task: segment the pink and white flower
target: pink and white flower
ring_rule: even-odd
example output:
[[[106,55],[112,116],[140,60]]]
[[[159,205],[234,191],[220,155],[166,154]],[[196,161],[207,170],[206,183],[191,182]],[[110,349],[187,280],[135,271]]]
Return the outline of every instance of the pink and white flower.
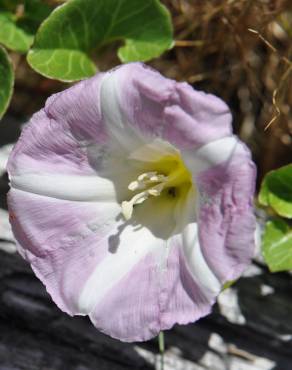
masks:
[[[237,278],[253,256],[255,221],[252,207],[255,178],[255,168],[248,149],[232,134],[231,117],[228,107],[217,97],[197,91],[187,84],[167,79],[142,64],[132,63],[95,76],[49,98],[44,109],[34,115],[22,134],[10,157],[8,165],[11,188],[8,197],[11,222],[20,253],[27,260],[58,306],[70,315],[88,315],[96,327],[103,332],[124,341],[141,341],[154,337],[162,330],[169,329],[176,323],[184,324],[192,322],[209,313],[223,283]]]

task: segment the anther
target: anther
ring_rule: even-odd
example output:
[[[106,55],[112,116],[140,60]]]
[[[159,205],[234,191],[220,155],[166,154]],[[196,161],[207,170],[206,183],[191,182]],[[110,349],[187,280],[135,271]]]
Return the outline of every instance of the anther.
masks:
[[[159,196],[164,188],[167,177],[156,172],[150,172],[139,175],[137,180],[134,181],[129,184],[128,189],[132,191],[143,190],[143,191],[133,196],[130,201],[123,201],[121,205],[123,214],[126,220],[128,220],[132,217],[133,211],[134,206],[142,203],[151,196],[155,196],[155,197]],[[150,186],[153,186],[146,190],[145,189]]]

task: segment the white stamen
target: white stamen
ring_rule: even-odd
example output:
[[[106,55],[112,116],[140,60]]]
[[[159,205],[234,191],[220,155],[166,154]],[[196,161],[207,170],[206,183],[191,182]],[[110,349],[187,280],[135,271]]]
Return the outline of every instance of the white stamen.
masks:
[[[128,185],[128,189],[132,191],[135,191],[140,189],[143,190],[147,188],[147,186],[153,184],[151,183],[160,182],[165,182],[167,179],[167,177],[163,175],[157,175],[157,172],[150,172],[142,174],[137,178],[139,179],[132,182]]]
[[[159,184],[154,187],[149,189],[148,192],[151,195],[155,196],[159,196],[164,187],[164,184],[162,183],[160,184]]]
[[[143,186],[140,182],[136,181],[134,181],[130,183],[128,187],[129,190],[134,191],[138,189],[144,188],[143,187],[144,183]]]
[[[154,186],[133,196],[133,198],[129,201],[123,201],[121,205],[123,214],[126,220],[128,220],[132,217],[133,211],[133,207],[138,204],[142,203],[151,196],[159,196],[164,188],[167,177],[161,174],[157,175],[157,172],[147,172],[149,173],[144,173],[138,176],[138,179],[130,183],[128,187],[129,190],[133,191],[146,189],[148,185],[152,185],[155,183],[159,183]]]
[[[145,179],[150,179],[151,177],[156,175],[157,174],[156,170],[155,172],[152,172],[144,173],[138,176],[138,181],[143,181]]]
[[[122,212],[127,221],[128,220],[132,217],[133,209],[134,205],[136,204],[140,204],[145,200],[149,197],[148,196],[147,192],[142,192],[137,194],[129,201],[123,201],[121,206],[122,208]]]

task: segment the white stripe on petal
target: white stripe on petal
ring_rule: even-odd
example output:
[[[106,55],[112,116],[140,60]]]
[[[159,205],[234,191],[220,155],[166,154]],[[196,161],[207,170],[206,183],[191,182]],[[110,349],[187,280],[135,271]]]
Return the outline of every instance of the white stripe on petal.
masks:
[[[121,93],[120,84],[118,78],[119,73],[112,72],[106,74],[103,78],[101,86],[101,110],[106,122],[107,129],[111,137],[115,143],[120,145],[122,149],[128,152],[133,150],[146,143],[139,134],[126,120],[121,111],[119,94]]]
[[[187,264],[192,274],[195,278],[204,293],[211,294],[211,296],[215,295],[219,293],[221,289],[221,285],[216,277],[207,264],[203,255],[199,244],[197,223],[193,222],[188,224],[185,228],[182,234],[183,244],[183,249],[187,262]]]
[[[179,227],[183,229],[180,235],[173,238],[179,238],[180,245],[182,243],[182,249],[185,257],[186,263],[194,279],[198,284],[202,291],[206,296],[206,297],[211,299],[221,291],[221,284],[208,265],[202,253],[198,237],[198,227],[196,222],[193,221],[196,219],[196,202],[194,194],[190,191],[186,200],[181,202],[178,205],[176,210],[177,218],[181,222]]]
[[[157,252],[157,256],[161,255],[161,250],[165,248],[165,241],[157,238],[145,227],[136,230],[134,226],[128,224],[119,235],[113,237],[114,240],[116,238],[117,247],[113,246],[115,250],[109,251],[107,256],[96,268],[86,283],[79,299],[79,310],[81,314],[89,314],[94,308],[117,283],[145,256],[150,253],[155,249],[155,255]],[[138,280],[136,284],[140,284]]]
[[[112,181],[98,176],[60,175],[62,174],[22,174],[24,175],[12,176],[10,182],[11,187],[14,188],[31,193],[42,195],[64,200],[83,201],[96,201],[100,200],[105,201],[115,201],[116,199],[115,190]]]
[[[199,149],[195,151],[187,150],[189,151],[183,151],[182,154],[185,163],[189,170],[195,175],[209,168],[229,160],[235,155],[240,153],[244,151],[243,147],[235,136],[228,136],[221,139],[213,141],[203,146]]]

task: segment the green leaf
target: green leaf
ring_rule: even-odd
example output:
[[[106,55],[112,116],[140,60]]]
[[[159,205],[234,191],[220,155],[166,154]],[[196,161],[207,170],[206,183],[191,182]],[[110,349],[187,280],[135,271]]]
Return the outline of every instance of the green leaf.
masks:
[[[7,52],[0,45],[0,119],[4,114],[5,112],[8,107],[12,94],[13,91],[14,77],[12,65],[9,59]]]
[[[0,42],[8,48],[15,51],[22,52],[26,52],[29,48],[33,41],[33,35],[30,34],[17,25],[15,17],[12,13],[6,12],[0,12]]]
[[[33,41],[35,33],[41,22],[48,16],[51,11],[51,8],[40,0],[10,1],[0,0],[0,42],[8,48],[15,51],[24,52],[28,51]]]
[[[158,0],[76,0],[71,0],[58,8],[45,20],[37,32],[35,42],[27,57],[28,61],[32,68],[44,76],[65,81],[79,80],[93,75],[96,71],[96,66],[88,54],[94,50],[99,49],[106,44],[115,40],[122,40],[125,44],[118,50],[118,55],[123,62],[136,61],[145,61],[158,56],[164,51],[172,46],[172,27],[169,12]]]
[[[263,246],[262,244],[263,254],[264,258],[270,270],[273,272],[289,270],[292,270],[292,231],[287,223],[282,220],[279,219],[267,222],[263,238]]]
[[[274,171],[272,171],[266,175],[262,183],[259,195],[259,203],[264,206],[270,206],[275,212],[284,217],[288,218],[292,218],[292,164],[290,164]]]

